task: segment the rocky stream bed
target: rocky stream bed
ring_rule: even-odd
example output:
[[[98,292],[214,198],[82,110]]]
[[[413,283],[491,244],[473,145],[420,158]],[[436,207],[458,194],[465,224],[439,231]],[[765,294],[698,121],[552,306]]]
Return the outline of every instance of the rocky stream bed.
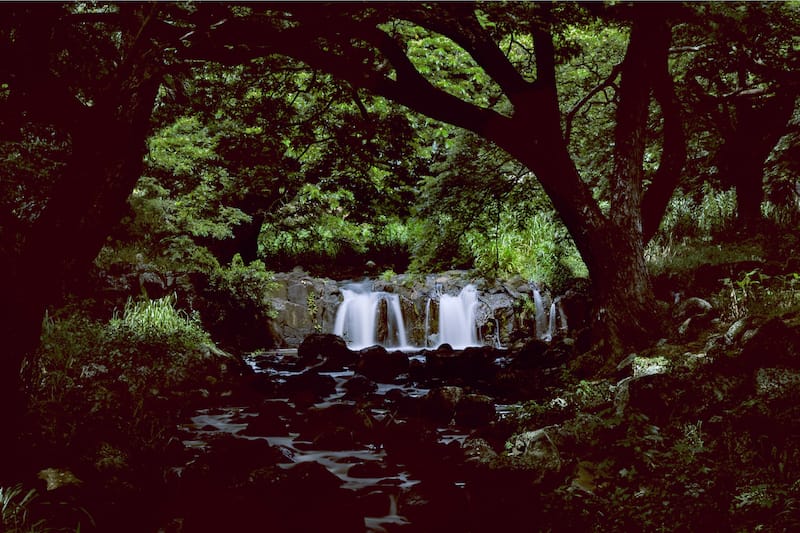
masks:
[[[334,335],[312,335],[297,350],[254,354],[248,361],[257,371],[251,383],[263,395],[260,402],[198,411],[183,425],[185,444],[194,454],[177,477],[182,511],[172,524],[180,531],[551,531],[712,530],[716,531],[789,530],[800,521],[800,431],[797,402],[800,395],[800,329],[797,318],[749,319],[724,327],[717,320],[710,329],[684,333],[680,344],[668,340],[618,363],[602,378],[578,380],[573,376],[598,372],[592,354],[575,355],[572,340],[530,341],[515,351],[483,347],[451,352],[447,347],[410,354],[374,347],[351,353]],[[698,319],[709,312],[708,308],[689,304],[684,311]]]

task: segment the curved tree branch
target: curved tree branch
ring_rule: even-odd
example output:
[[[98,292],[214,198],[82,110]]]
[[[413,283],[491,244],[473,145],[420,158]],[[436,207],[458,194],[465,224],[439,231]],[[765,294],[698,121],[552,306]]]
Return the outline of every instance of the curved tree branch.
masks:
[[[615,83],[621,72],[622,63],[618,63],[613,67],[611,72],[607,78],[594,87],[585,95],[566,113],[564,121],[565,123],[564,130],[565,142],[570,143],[573,121],[578,112],[597,94],[607,88],[616,86]]]

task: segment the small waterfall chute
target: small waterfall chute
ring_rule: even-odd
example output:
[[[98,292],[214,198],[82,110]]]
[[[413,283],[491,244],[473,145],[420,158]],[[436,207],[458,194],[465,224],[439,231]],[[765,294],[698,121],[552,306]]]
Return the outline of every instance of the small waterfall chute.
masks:
[[[547,337],[549,326],[546,311],[545,313],[543,298],[538,288],[535,283],[531,282],[531,286],[535,309],[535,320],[534,325],[535,331],[534,331],[536,339],[544,339]]]
[[[444,293],[440,298],[439,305],[439,344],[449,344],[456,349],[462,349],[467,347],[480,345],[477,333],[476,312],[479,301],[476,288],[472,285],[466,285],[456,297]]]
[[[398,295],[381,291],[373,291],[369,282],[349,284],[341,288],[342,301],[337,310],[333,333],[344,338],[350,348],[356,350],[378,344],[388,347],[402,348],[408,346],[405,325],[402,314]],[[383,314],[384,319],[378,322]]]

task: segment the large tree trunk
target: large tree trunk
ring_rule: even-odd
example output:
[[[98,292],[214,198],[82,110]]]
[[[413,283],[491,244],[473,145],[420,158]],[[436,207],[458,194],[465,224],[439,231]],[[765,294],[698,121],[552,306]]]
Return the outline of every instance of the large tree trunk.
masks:
[[[3,301],[0,307],[0,336],[4,343],[0,366],[0,401],[4,415],[4,446],[13,448],[24,421],[25,403],[21,388],[20,373],[22,363],[38,346],[45,309],[61,299],[65,283],[86,273],[92,261],[103,245],[110,229],[124,213],[126,200],[140,176],[152,110],[160,82],[160,66],[153,63],[152,51],[134,45],[117,79],[92,106],[81,104],[71,93],[65,82],[50,73],[46,61],[35,70],[19,75],[12,89],[13,94],[30,116],[52,124],[70,134],[71,154],[60,179],[53,187],[43,211],[28,230],[17,237],[21,242],[18,255],[7,259],[0,285]],[[20,459],[24,454],[0,454],[0,476],[14,476],[14,471],[27,466]],[[25,28],[39,29],[39,25],[22,26],[16,43],[24,54],[30,41],[25,38]],[[70,109],[51,109],[52,103],[41,98],[68,103]],[[35,42],[41,52],[47,43]]]
[[[761,227],[762,219],[761,206],[765,198],[763,176],[764,164],[773,148],[785,131],[793,112],[795,96],[791,93],[782,95],[774,96],[764,101],[753,101],[750,97],[742,96],[735,104],[735,118],[733,127],[723,146],[720,150],[718,164],[723,174],[723,179],[735,188],[737,199],[737,223],[741,230],[756,231]]]
[[[666,136],[670,146],[665,146],[657,179],[667,180],[667,185],[659,185],[658,200],[650,203],[662,213],[675,185],[685,157],[685,143],[677,110],[673,106],[672,91],[663,86],[672,81],[665,79],[667,51],[671,38],[669,26],[652,11],[648,11],[634,23],[626,57],[623,63],[615,134],[614,175],[610,181],[612,202],[609,214],[602,214],[581,180],[554,121],[556,117],[550,117],[551,133],[537,140],[538,145],[546,145],[547,163],[542,163],[542,153],[525,159],[523,148],[513,152],[533,169],[573,238],[589,271],[592,284],[592,320],[593,336],[598,343],[605,343],[612,353],[622,353],[626,348],[641,346],[658,336],[659,318],[648,270],[644,258],[645,235],[643,229],[643,164],[651,89],[657,86],[662,93]],[[546,119],[541,113],[536,117],[541,129]]]

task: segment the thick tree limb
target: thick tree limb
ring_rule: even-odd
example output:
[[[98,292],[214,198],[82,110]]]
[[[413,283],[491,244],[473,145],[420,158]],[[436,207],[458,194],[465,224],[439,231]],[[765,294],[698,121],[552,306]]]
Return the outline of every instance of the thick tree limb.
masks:
[[[662,151],[658,169],[642,199],[642,229],[644,243],[649,242],[657,231],[673,193],[679,182],[681,172],[685,164],[687,155],[686,141],[681,114],[681,106],[675,93],[673,80],[668,67],[668,51],[666,47],[659,49],[651,70],[653,94],[661,109],[663,125]],[[664,36],[668,44],[670,37],[668,27]]]

